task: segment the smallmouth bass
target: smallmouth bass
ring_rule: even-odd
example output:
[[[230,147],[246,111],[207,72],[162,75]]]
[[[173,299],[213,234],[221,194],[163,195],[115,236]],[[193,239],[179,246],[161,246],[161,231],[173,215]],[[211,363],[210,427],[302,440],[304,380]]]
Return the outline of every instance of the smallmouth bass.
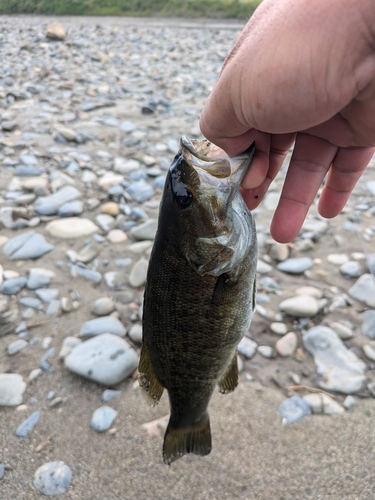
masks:
[[[168,173],[161,202],[157,232],[149,264],[144,299],[142,351],[139,366],[139,383],[151,405],[157,404],[165,387],[168,392],[171,412],[169,423],[164,436],[163,453],[164,462],[169,464],[187,453],[206,455],[211,452],[211,434],[207,407],[216,385],[223,394],[233,391],[238,383],[237,346],[250,325],[253,310],[255,306],[255,287],[257,255],[256,229],[253,219],[240,194],[240,185],[254,154],[254,145],[241,155],[229,159],[224,151],[205,140],[191,140],[184,135],[181,139],[180,150],[174,159]]]

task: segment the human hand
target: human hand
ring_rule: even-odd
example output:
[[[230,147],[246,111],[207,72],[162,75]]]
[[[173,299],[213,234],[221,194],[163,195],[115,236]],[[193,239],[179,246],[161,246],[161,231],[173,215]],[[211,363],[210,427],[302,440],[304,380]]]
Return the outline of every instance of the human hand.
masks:
[[[243,197],[251,210],[258,205],[278,172],[291,145],[296,142],[278,206],[271,225],[271,233],[276,241],[287,242],[296,237],[325,175],[326,179],[318,204],[319,214],[330,219],[341,211],[375,150],[375,5],[369,0],[314,0],[265,0],[255,12],[226,60],[219,79],[202,112],[200,125],[203,135],[233,156],[242,152],[255,140],[256,152],[249,170],[243,181]]]

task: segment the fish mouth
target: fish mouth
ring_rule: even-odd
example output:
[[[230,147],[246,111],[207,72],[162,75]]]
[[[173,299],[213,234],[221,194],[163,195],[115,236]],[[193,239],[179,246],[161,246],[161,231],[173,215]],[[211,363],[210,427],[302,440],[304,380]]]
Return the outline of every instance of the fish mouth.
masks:
[[[199,140],[193,139],[183,135],[180,141],[181,152],[184,158],[193,168],[203,170],[215,178],[222,179],[226,178],[231,187],[238,189],[247,170],[252,160],[255,150],[255,142],[244,152],[234,157],[229,157],[223,149],[206,139]]]

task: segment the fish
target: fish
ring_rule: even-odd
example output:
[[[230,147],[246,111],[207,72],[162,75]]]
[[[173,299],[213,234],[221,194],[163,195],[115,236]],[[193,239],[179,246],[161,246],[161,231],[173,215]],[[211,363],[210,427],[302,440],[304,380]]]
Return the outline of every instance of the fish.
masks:
[[[237,346],[248,329],[255,306],[257,250],[255,222],[240,193],[241,182],[251,162],[255,148],[254,144],[245,152],[230,159],[224,151],[206,139],[192,139],[182,135],[179,152],[174,158],[167,175],[160,205],[158,226],[148,266],[143,305],[143,336],[138,372],[139,385],[152,407],[158,403],[165,388],[169,392],[170,416],[163,443],[163,460],[168,465],[188,453],[204,456],[210,453],[212,446],[210,423],[207,407],[217,384],[221,393],[230,393],[238,385],[238,371]]]

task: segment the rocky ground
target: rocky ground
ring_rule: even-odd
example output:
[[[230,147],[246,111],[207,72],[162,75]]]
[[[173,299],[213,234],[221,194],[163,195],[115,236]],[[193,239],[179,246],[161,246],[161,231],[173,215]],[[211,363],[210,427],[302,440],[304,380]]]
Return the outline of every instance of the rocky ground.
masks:
[[[62,18],[63,29],[48,29],[53,19],[30,17],[1,17],[0,22],[0,170],[1,271],[0,304],[0,489],[3,499],[35,499],[43,493],[58,493],[62,499],[254,499],[372,499],[375,476],[373,464],[375,396],[375,253],[375,160],[368,168],[343,212],[331,222],[320,218],[314,205],[298,238],[289,245],[278,245],[270,238],[268,228],[280,192],[285,168],[254,215],[259,237],[258,304],[251,328],[239,348],[241,373],[239,388],[227,397],[215,393],[210,406],[214,449],[209,457],[185,457],[169,468],[161,462],[161,442],[169,406],[165,396],[157,408],[149,408],[140,393],[135,375],[140,348],[143,287],[165,175],[183,134],[199,138],[198,115],[241,26],[233,23],[85,18]]]

